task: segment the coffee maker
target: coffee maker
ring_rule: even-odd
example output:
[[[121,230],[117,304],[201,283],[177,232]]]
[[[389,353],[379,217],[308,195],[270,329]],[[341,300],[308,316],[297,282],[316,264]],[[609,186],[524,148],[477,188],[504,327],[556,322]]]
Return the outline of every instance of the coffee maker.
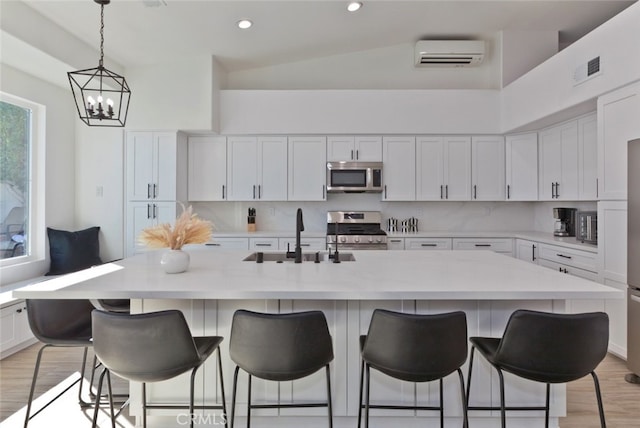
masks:
[[[556,220],[554,228],[554,236],[562,237],[575,236],[575,224],[576,208],[553,208],[553,215]]]

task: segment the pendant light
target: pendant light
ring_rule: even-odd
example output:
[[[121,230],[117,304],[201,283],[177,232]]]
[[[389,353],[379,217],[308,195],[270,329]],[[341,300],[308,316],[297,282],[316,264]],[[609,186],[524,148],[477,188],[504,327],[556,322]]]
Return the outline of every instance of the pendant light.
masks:
[[[125,127],[131,92],[124,77],[105,68],[103,64],[104,52],[104,6],[110,3],[110,0],[94,0],[101,8],[100,47],[100,57],[98,67],[94,68],[68,72],[68,77],[80,119],[89,126],[120,127]]]

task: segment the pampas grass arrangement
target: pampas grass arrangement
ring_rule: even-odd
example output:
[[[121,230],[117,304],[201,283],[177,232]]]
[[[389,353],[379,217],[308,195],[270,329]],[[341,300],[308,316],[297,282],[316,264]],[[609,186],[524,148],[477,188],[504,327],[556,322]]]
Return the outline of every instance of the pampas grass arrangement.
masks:
[[[185,209],[183,205],[183,212],[177,219],[173,228],[167,223],[144,229],[139,236],[139,241],[150,248],[169,248],[173,250],[180,250],[185,244],[201,244],[209,241],[212,233],[212,222],[200,219],[193,211],[191,206]]]

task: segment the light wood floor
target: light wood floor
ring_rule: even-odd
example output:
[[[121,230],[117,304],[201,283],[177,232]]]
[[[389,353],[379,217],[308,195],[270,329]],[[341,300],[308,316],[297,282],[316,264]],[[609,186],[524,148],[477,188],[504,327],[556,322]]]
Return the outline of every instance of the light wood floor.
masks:
[[[629,384],[623,380],[628,371],[623,361],[613,356],[609,355],[598,368],[597,372],[600,379],[607,422],[609,428],[640,428],[640,385]],[[37,352],[40,346],[36,344],[28,348],[0,361],[0,422],[7,420],[11,415],[23,408],[27,400]],[[567,385],[568,395],[568,417],[561,419],[560,428],[596,428],[600,426],[592,380],[589,376]],[[82,354],[81,349],[67,348],[51,348],[46,350],[41,367],[36,397],[80,369]],[[75,387],[65,395],[71,395],[75,398],[70,400],[72,411],[77,411],[78,407],[75,399],[77,389]]]

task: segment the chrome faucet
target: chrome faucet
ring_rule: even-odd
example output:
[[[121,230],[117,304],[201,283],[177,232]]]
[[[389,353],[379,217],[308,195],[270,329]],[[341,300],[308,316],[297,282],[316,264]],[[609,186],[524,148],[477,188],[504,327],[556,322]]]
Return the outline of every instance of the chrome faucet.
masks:
[[[303,214],[301,208],[298,208],[296,218],[296,233],[295,254],[295,258],[294,263],[302,263],[301,237],[300,238],[301,231],[304,231]]]

